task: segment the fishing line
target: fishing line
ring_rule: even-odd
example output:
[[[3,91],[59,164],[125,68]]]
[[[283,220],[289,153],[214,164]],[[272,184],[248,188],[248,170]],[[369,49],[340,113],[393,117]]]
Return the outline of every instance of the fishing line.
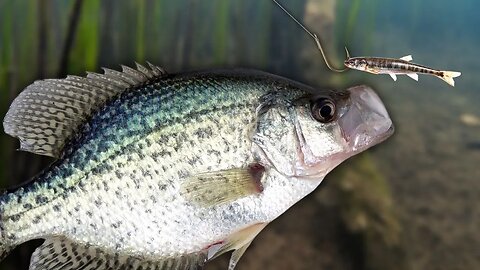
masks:
[[[341,69],[337,69],[331,66],[324,52],[323,48],[317,35],[311,32],[301,23],[290,13],[279,3],[275,0],[271,0],[278,6],[292,19],[306,32],[315,40],[317,46],[320,51],[323,58],[327,66],[331,71],[338,72],[340,73],[345,71],[349,69],[347,68]],[[347,52],[347,59],[349,58],[348,51]]]

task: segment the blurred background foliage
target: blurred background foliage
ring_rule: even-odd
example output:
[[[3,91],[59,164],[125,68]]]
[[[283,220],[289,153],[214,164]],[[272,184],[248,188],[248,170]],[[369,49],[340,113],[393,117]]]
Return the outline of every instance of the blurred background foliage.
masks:
[[[326,70],[313,41],[269,0],[101,0],[0,0],[0,115],[4,115],[11,101],[23,88],[37,79],[63,77],[68,74],[83,74],[87,71],[100,71],[100,67],[119,68],[120,64],[131,65],[148,61],[166,68],[169,72],[220,67],[246,67],[264,70],[320,87],[342,88],[361,83],[373,85],[385,101],[397,127],[395,136],[382,145],[343,164],[329,176],[317,191],[296,205],[262,232],[239,264],[239,269],[480,269],[479,207],[480,189],[478,164],[480,160],[480,118],[478,82],[479,63],[476,56],[479,47],[477,1],[417,0],[394,1],[364,0],[309,0],[281,1],[291,12],[320,36],[331,60],[340,68],[344,56],[343,47],[347,45],[352,55],[364,55],[398,57],[412,53],[418,62],[463,71],[454,90],[437,79],[421,77],[419,83],[402,78],[394,84],[389,78],[359,73],[334,74]],[[18,143],[3,133],[0,137],[0,183],[2,187],[17,185],[37,173],[52,160],[16,151]],[[0,269],[27,269],[30,255],[39,241],[20,246],[0,265]],[[227,255],[208,265],[207,269],[226,269]]]

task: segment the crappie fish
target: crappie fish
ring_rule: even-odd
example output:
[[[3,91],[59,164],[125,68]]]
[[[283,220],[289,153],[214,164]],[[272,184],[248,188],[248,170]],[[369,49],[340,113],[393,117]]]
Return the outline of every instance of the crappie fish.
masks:
[[[24,186],[0,196],[0,249],[3,258],[15,246],[32,239],[46,239],[32,255],[30,269],[64,270],[111,269],[193,269],[226,252],[233,251],[228,269],[233,268],[256,235],[269,223],[317,187],[327,173],[344,160],[386,139],[393,131],[392,123],[384,106],[373,90],[365,86],[354,87],[344,91],[320,90],[264,72],[244,70],[226,70],[173,74],[168,74],[158,67],[137,65],[136,69],[124,67],[122,72],[106,69],[104,74],[89,73],[86,77],[69,76],[65,79],[53,79],[38,81],[27,87],[13,102],[4,120],[5,132],[20,139],[21,150],[57,158],[53,164]]]

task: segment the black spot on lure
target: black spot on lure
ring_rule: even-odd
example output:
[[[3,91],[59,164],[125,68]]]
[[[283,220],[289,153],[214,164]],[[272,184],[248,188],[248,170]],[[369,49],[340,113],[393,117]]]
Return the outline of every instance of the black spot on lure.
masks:
[[[174,74],[168,74],[160,67],[137,65],[136,69],[124,66],[122,72],[106,69],[104,74],[90,73],[85,77],[69,76],[64,79],[48,79],[32,83],[14,100],[3,122],[5,132],[19,139],[21,150],[56,158],[55,162],[24,186],[0,196],[0,253],[3,258],[13,247],[32,239],[45,239],[44,243],[32,254],[30,270],[187,269],[203,265],[207,261],[233,249],[229,269],[233,269],[255,236],[269,223],[317,187],[327,173],[344,160],[386,139],[393,131],[392,123],[381,101],[372,89],[363,85],[343,91],[317,89],[264,72],[247,70],[219,70]]]

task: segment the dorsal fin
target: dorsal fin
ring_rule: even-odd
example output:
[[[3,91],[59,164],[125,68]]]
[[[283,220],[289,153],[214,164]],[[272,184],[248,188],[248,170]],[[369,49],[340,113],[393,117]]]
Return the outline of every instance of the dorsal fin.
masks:
[[[164,70],[147,62],[149,69],[137,63],[137,69],[122,66],[122,72],[104,69],[104,74],[88,73],[86,77],[68,76],[64,79],[50,79],[37,81],[27,87],[12,103],[3,121],[5,133],[18,138],[20,142],[20,150],[58,158],[66,142],[87,117],[103,105],[108,100],[121,93],[139,86],[167,74]]]
[[[405,56],[400,58],[400,60],[403,60],[409,62],[413,60],[413,59],[412,55],[407,55]]]

